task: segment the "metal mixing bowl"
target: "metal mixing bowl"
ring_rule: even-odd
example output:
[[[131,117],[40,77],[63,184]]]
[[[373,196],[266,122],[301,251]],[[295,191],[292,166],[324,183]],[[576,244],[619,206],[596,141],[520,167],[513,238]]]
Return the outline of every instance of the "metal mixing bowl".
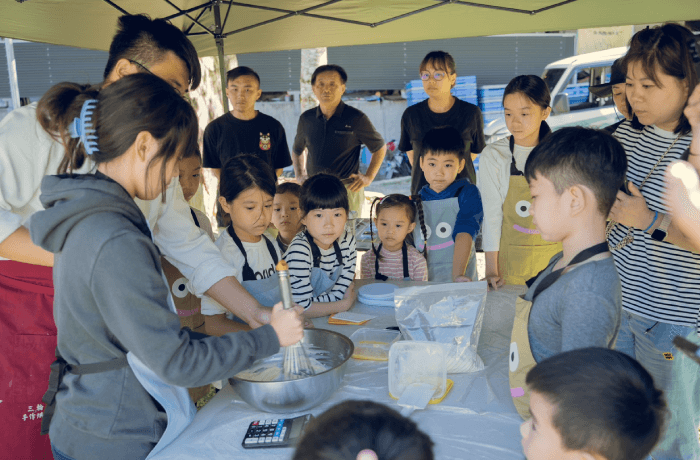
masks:
[[[314,407],[328,399],[342,383],[346,368],[347,362],[354,352],[354,346],[351,340],[343,335],[332,331],[321,329],[306,329],[302,342],[306,345],[310,355],[329,368],[328,370],[313,376],[291,380],[267,382],[252,381],[234,377],[228,380],[242,399],[252,406],[265,412],[280,413],[289,413],[307,410]],[[281,367],[281,359],[283,351],[260,362],[277,362]]]

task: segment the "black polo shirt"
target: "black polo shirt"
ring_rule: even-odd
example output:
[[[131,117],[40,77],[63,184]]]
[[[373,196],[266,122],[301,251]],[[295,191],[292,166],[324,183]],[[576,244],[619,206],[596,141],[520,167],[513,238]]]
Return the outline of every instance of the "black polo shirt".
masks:
[[[269,164],[273,170],[284,168],[292,164],[285,131],[281,123],[272,117],[260,112],[252,120],[241,120],[234,117],[230,111],[214,120],[206,127],[203,138],[203,167],[208,168],[222,169],[228,160],[240,154],[252,154]]]
[[[342,180],[359,171],[360,150],[362,144],[366,145],[371,152],[377,152],[385,143],[382,137],[375,129],[367,116],[360,110],[345,104],[342,100],[331,118],[326,120],[319,107],[307,110],[300,117],[296,136],[293,147],[293,153],[299,155],[308,148],[306,167],[308,176],[321,172],[328,172],[338,175]]]

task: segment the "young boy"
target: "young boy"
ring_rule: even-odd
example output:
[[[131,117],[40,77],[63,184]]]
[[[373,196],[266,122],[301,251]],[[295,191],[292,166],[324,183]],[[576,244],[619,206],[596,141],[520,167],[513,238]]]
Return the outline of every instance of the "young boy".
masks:
[[[522,443],[525,456],[529,460],[641,460],[646,458],[659,440],[664,429],[667,410],[662,391],[655,388],[652,377],[638,362],[621,352],[599,348],[584,348],[563,353],[537,364],[527,375],[527,384],[531,390],[530,411],[533,417],[521,424]]]
[[[529,209],[534,224],[544,240],[562,243],[563,251],[554,256],[547,267],[528,283],[529,289],[523,297],[517,299],[510,353],[510,387],[516,408],[523,418],[529,418],[528,407],[529,393],[525,384],[525,375],[538,362],[565,351],[592,346],[613,348],[619,330],[621,317],[621,284],[605,238],[606,218],[624,181],[627,164],[626,156],[621,145],[608,133],[586,128],[572,127],[558,130],[531,152],[525,167],[525,176],[529,183],[532,199]]]
[[[429,281],[456,282],[476,280],[476,261],[473,241],[479,231],[483,217],[483,209],[480,195],[476,185],[470,183],[468,179],[457,179],[458,174],[463,170],[466,164],[465,144],[459,132],[453,127],[441,127],[430,130],[423,139],[420,161],[420,165],[427,183],[420,191],[420,203],[418,203],[418,224],[413,232],[417,249],[422,250],[426,246],[425,254],[428,264],[428,277]]]
[[[273,204],[272,222],[278,231],[277,241],[281,251],[285,253],[294,236],[302,229],[301,221],[301,211],[299,203],[299,199],[301,192],[301,186],[293,182],[285,182],[277,186]]]

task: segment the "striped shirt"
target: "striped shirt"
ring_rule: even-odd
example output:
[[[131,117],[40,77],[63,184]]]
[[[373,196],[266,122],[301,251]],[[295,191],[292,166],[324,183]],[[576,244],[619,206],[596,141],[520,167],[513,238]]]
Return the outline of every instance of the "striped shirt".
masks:
[[[390,252],[383,246],[380,252],[381,258],[379,261],[379,272],[384,275],[393,280],[404,280],[403,265],[403,254],[401,249],[395,252]],[[407,249],[409,277],[413,281],[428,281],[427,262],[423,255],[412,245],[408,245]],[[375,263],[376,257],[374,251],[371,249],[361,257],[361,278],[375,278]]]
[[[311,248],[303,232],[298,233],[290,244],[284,258],[288,264],[294,302],[306,309],[314,302],[330,302],[342,300],[349,285],[354,280],[357,254],[355,238],[350,232],[347,231],[337,240],[341,250],[343,267],[339,277],[329,293],[314,297],[310,278],[313,265],[313,258]],[[328,250],[319,249],[321,256],[319,268],[332,277],[339,265],[334,249],[332,245]]]
[[[634,241],[613,254],[622,285],[623,309],[649,319],[684,326],[695,326],[700,334],[700,256],[667,242],[658,242],[640,229],[633,228]],[[632,128],[630,122],[624,122],[614,134],[624,147],[628,158],[627,178],[638,187],[662,155],[678,136],[650,125],[639,131]],[[680,158],[691,142],[692,135],[688,134],[679,138],[645,183],[641,190],[649,209],[668,214],[669,208],[664,200],[665,172],[670,163]],[[610,234],[609,243],[613,247],[626,235],[628,227],[618,224]]]

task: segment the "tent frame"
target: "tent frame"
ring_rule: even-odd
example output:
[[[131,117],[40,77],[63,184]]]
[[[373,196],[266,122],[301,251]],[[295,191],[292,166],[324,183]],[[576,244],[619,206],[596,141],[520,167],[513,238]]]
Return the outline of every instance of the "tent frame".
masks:
[[[497,6],[460,0],[434,0],[435,4],[421,8],[377,22],[371,23],[311,13],[317,9],[344,1],[342,0],[329,0],[314,6],[296,11],[228,0],[211,0],[200,5],[184,10],[177,6],[169,0],[162,0],[178,12],[161,19],[170,20],[183,16],[185,16],[193,22],[183,31],[186,36],[211,35],[215,40],[219,62],[224,111],[229,112],[228,99],[226,95],[226,70],[224,62],[224,39],[232,35],[297,16],[304,16],[317,19],[340,22],[373,28],[404,18],[447,5],[455,4],[459,5],[504,11],[532,16],[579,0],[564,0],[536,10],[529,10]],[[229,15],[232,6],[275,12],[280,13],[278,17],[227,32],[224,31]],[[200,22],[201,17],[210,8],[214,15],[214,31]],[[102,0],[124,14],[131,14],[110,0]],[[229,5],[222,22],[221,18],[221,5]],[[191,32],[195,25],[199,26],[203,31]],[[195,18],[189,14],[198,12]]]

